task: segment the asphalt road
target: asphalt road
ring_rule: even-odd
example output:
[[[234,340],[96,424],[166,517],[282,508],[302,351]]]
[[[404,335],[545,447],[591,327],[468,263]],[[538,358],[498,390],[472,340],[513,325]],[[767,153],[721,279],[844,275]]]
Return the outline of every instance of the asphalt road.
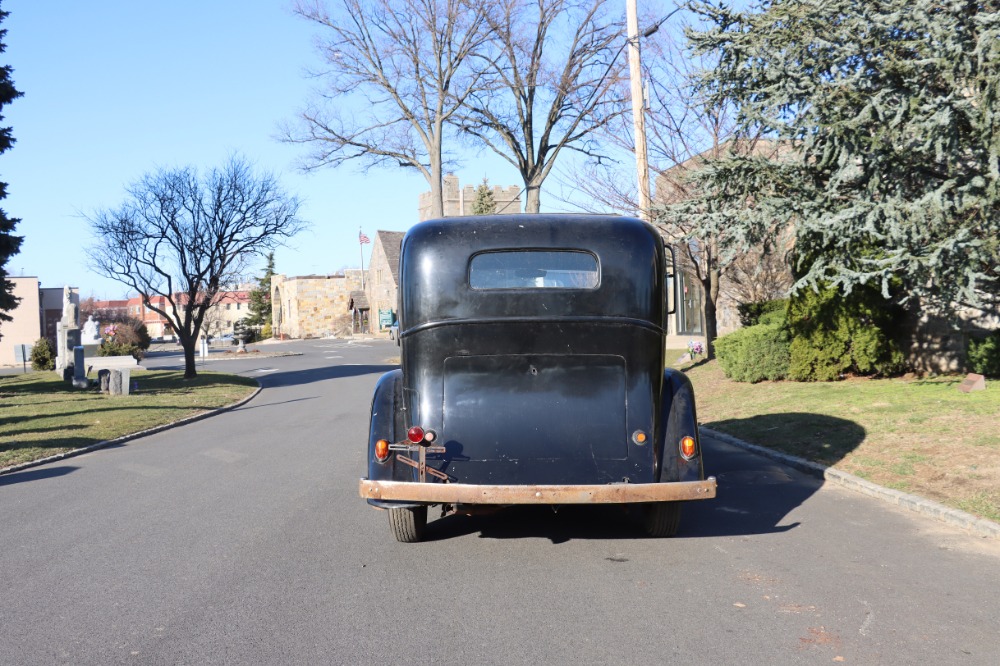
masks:
[[[385,342],[307,341],[272,347],[302,351],[303,356],[208,362],[205,367],[258,377],[265,390],[240,409],[117,447],[0,477],[0,664],[360,664],[379,663],[512,664],[999,664],[1000,660],[1000,545],[820,481],[720,442],[706,441],[707,470],[719,478],[719,498],[686,506],[680,536],[665,540],[646,539],[628,515],[614,508],[514,509],[490,516],[449,517],[431,522],[428,543],[405,545],[391,539],[386,516],[357,497],[357,479],[363,475],[369,398],[377,375],[389,368],[397,347]],[[148,365],[177,364],[178,356],[163,356]]]

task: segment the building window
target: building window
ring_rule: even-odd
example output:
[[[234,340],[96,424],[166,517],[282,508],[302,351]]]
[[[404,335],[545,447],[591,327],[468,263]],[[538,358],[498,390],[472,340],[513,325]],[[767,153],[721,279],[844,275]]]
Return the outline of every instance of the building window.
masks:
[[[704,335],[704,327],[702,318],[703,312],[703,294],[701,284],[684,272],[680,272],[679,276],[678,287],[680,302],[677,309],[677,334]]]
[[[227,311],[231,309],[231,304],[227,303],[226,305],[226,309]]]

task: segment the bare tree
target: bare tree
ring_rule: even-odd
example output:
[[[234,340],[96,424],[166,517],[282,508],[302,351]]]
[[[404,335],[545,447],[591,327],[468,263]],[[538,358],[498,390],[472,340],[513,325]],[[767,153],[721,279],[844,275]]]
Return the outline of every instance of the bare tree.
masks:
[[[647,131],[650,167],[655,184],[654,209],[649,215],[667,242],[679,249],[682,268],[701,285],[704,295],[702,306],[707,357],[714,358],[714,342],[718,330],[717,315],[721,290],[724,284],[736,300],[757,293],[777,294],[788,288],[788,271],[783,250],[762,235],[750,239],[734,236],[723,220],[740,214],[739,207],[709,203],[697,184],[697,173],[729,153],[759,154],[773,147],[768,142],[730,142],[736,124],[730,109],[714,106],[695,87],[695,74],[708,65],[704,58],[694,58],[671,36],[679,31],[663,31],[644,43],[645,80],[649,89]],[[607,159],[590,161],[573,173],[560,173],[560,179],[572,187],[573,195],[565,201],[592,211],[633,214],[639,211],[634,158],[634,139],[629,118],[617,118],[599,133],[602,142],[612,148]]]
[[[191,167],[149,173],[128,188],[126,201],[118,208],[102,210],[88,218],[97,240],[91,251],[98,272],[137,291],[146,307],[167,319],[177,335],[185,356],[185,378],[196,377],[195,347],[208,310],[219,299],[222,286],[236,282],[252,260],[265,255],[304,227],[296,217],[300,202],[283,191],[273,174],[256,172],[245,159],[234,157],[222,168],[210,170],[203,178]]]
[[[432,216],[443,216],[442,177],[444,166],[443,142],[447,122],[466,101],[481,75],[467,67],[469,56],[480,48],[488,32],[484,19],[484,3],[461,0],[337,0],[336,13],[330,13],[319,0],[301,0],[295,4],[295,13],[323,28],[317,44],[326,68],[313,74],[326,83],[314,101],[300,115],[298,126],[282,130],[284,141],[311,145],[312,151],[302,165],[308,170],[358,160],[365,168],[386,166],[417,169],[430,185],[433,202]]]
[[[491,29],[489,40],[478,53],[477,66],[484,67],[482,85],[472,91],[460,112],[452,118],[462,131],[509,162],[518,170],[524,183],[525,209],[528,213],[540,212],[540,188],[564,149],[597,156],[599,147],[590,139],[594,132],[627,110],[626,98],[615,85],[623,68],[621,56],[625,42],[622,15],[602,0],[493,0],[486,18]]]

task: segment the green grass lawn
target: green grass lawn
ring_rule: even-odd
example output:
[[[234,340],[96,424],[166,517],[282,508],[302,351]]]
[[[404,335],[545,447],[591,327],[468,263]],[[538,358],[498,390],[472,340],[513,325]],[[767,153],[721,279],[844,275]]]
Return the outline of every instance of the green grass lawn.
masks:
[[[193,380],[183,380],[181,371],[135,371],[131,376],[138,384],[138,390],[129,396],[107,396],[94,389],[75,389],[51,372],[37,372],[0,378],[0,468],[31,461],[140,431],[234,403],[256,389],[257,383],[254,379],[218,373],[202,372]]]
[[[961,377],[941,377],[930,379],[850,379],[838,382],[766,382],[746,385],[726,379],[716,361],[692,363],[682,367],[695,386],[699,423],[747,441],[834,467],[891,488],[924,496],[995,521],[1000,521],[1000,382],[988,382],[987,390],[964,394],[957,389]],[[676,359],[682,351],[670,352],[667,359]]]

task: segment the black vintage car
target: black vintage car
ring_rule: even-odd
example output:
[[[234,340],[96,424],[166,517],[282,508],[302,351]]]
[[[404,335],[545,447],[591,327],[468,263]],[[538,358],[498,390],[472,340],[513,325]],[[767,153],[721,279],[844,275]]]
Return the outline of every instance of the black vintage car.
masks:
[[[451,218],[418,223],[405,235],[400,253],[399,330],[402,369],[383,374],[376,387],[371,410],[367,478],[360,480],[360,494],[373,506],[387,510],[393,535],[403,543],[422,539],[430,504],[458,511],[477,505],[620,503],[640,505],[649,535],[672,536],[678,530],[681,501],[715,497],[715,478],[704,478],[692,386],[684,375],[665,367],[665,340],[674,262],[654,227],[635,219],[607,216],[513,215]]]

